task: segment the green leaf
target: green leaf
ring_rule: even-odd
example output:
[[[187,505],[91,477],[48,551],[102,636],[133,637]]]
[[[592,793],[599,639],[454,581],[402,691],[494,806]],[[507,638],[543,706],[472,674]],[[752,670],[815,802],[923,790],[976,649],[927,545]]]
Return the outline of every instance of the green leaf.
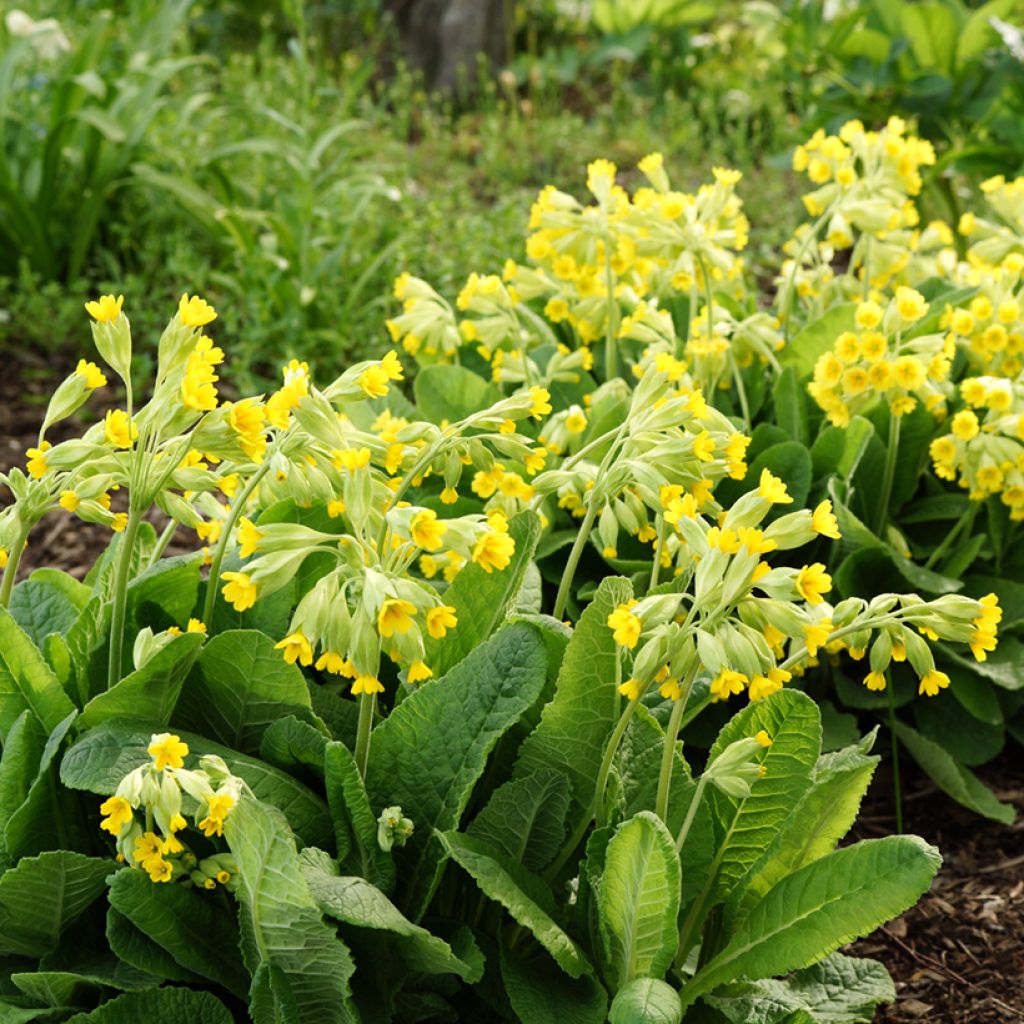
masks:
[[[517,922],[532,933],[534,937],[551,955],[563,970],[574,979],[593,972],[581,949],[554,919],[554,902],[547,887],[536,877],[482,841],[452,831],[437,834],[447,853],[472,876],[484,894],[504,906]]]
[[[46,736],[38,722],[27,708],[14,721],[8,731],[0,760],[0,822],[7,822],[16,809],[22,805],[27,797],[37,775],[40,761],[46,740]]]
[[[47,636],[54,633],[64,634],[74,623],[87,602],[90,594],[90,589],[66,573],[52,568],[37,569],[27,578],[14,587],[9,605],[11,615],[36,646],[42,650]]]
[[[173,884],[154,884],[140,868],[125,868],[116,872],[110,880],[109,903],[138,929],[165,950],[186,970],[220,984],[239,997],[246,997],[251,979],[241,961],[238,948],[238,928],[233,909],[202,889]]]
[[[544,642],[537,627],[515,622],[478,647],[445,676],[422,684],[373,730],[366,784],[371,806],[377,810],[398,804],[417,827],[405,846],[395,852],[399,883],[398,905],[413,920],[419,920],[429,903],[443,868],[443,858],[431,832],[456,828],[485,765],[487,757],[499,739],[535,701],[544,686],[547,660]]]
[[[960,27],[958,20],[949,5],[938,0],[926,0],[920,3],[903,5],[900,9],[901,25],[905,37],[918,64],[923,69],[936,69],[948,75],[952,74]]]
[[[181,732],[181,738],[189,745],[190,753],[185,765],[193,769],[203,754],[217,754],[223,758],[231,770],[248,784],[257,798],[278,808],[285,813],[293,830],[309,845],[329,845],[332,830],[327,807],[323,799],[289,775],[261,761],[187,732]],[[150,759],[147,750],[152,732],[129,723],[109,720],[82,735],[63,757],[60,774],[62,783],[72,789],[82,789],[104,796],[114,793],[123,776]]]
[[[110,1000],[91,1012],[78,1014],[68,1020],[65,1024],[154,1024],[154,1022],[173,1021],[190,1024],[232,1024],[233,1018],[227,1008],[211,993],[176,987],[168,987],[139,992],[129,992]]]
[[[766,731],[773,743],[759,756],[766,775],[753,783],[749,797],[733,797],[713,788],[710,799],[716,821],[718,840],[718,867],[712,891],[723,897],[729,893],[771,842],[796,803],[811,786],[815,766],[820,750],[821,729],[819,712],[815,702],[800,691],[786,689],[747,706],[726,724],[709,752],[709,763],[734,741]]]
[[[780,365],[794,367],[800,378],[807,378],[813,371],[814,365],[820,355],[831,349],[837,337],[844,331],[853,329],[856,303],[844,303],[832,307],[822,316],[811,322],[800,331],[779,354]]]
[[[807,437],[807,419],[806,394],[795,366],[789,365],[784,368],[777,378],[773,394],[776,422],[792,440],[806,447]]]
[[[971,597],[978,598],[994,592],[998,597],[1000,606],[1003,611],[1003,618],[1000,627],[1001,631],[1010,630],[1024,623],[1024,584],[1010,579],[973,574],[965,577],[963,594]]]
[[[1002,723],[991,724],[974,717],[954,695],[951,684],[950,690],[931,697],[914,701],[913,710],[916,727],[922,735],[941,745],[952,758],[964,765],[973,766],[984,764],[998,756],[1004,746],[1005,732]],[[985,692],[993,699],[996,711],[1001,712],[995,688],[985,682],[978,680],[979,692]]]
[[[468,827],[467,834],[487,842],[512,860],[532,871],[540,871],[555,857],[565,836],[565,819],[569,804],[569,784],[563,774],[553,770],[539,770],[519,779],[509,780],[493,793],[487,804]]]
[[[752,910],[729,937],[728,944],[697,973],[682,993],[684,1009],[698,998],[741,976],[753,980],[777,976],[811,965],[844,944],[866,934],[911,907],[928,888],[942,861],[938,851],[915,836],[893,836],[875,840],[867,840],[828,854],[781,880]]]
[[[515,777],[521,778],[539,770],[552,769],[563,773],[570,782],[578,814],[589,811],[593,802],[597,776],[607,741],[620,714],[621,700],[615,685],[617,649],[606,620],[616,606],[632,598],[632,589],[627,579],[608,577],[602,581],[576,626],[564,656],[553,699],[545,705],[538,725],[521,746],[515,768]]]
[[[721,1013],[732,1024],[788,1024],[792,1014],[803,1011],[820,1024],[871,1024],[878,1004],[895,1002],[895,988],[886,968],[877,961],[834,953],[823,961],[782,978],[726,986],[705,997],[705,1002]]]
[[[678,917],[681,894],[680,865],[673,838],[663,822],[654,813],[643,811],[619,826],[607,847],[604,868],[596,891],[600,933],[606,961],[612,968],[613,985],[617,989],[638,977],[662,976],[670,966],[678,944]]]
[[[1020,8],[1019,0],[990,0],[973,10],[959,33],[957,48],[957,64],[962,67],[982,57],[986,50],[993,48],[1000,49],[1001,41],[1000,37],[990,20],[994,17],[1013,22],[1014,15],[1019,14]]]
[[[322,784],[325,774],[324,762],[328,740],[321,731],[290,714],[269,724],[260,741],[259,755],[261,759],[303,780],[308,777]]]
[[[349,953],[332,928],[326,924],[304,878],[292,834],[280,812],[244,795],[224,822],[225,837],[238,866],[240,884],[238,891],[243,938],[243,955],[252,974],[263,964],[281,970],[296,1004],[300,1024],[347,1024],[357,1020],[350,1004],[349,980],[355,969]]]
[[[184,633],[173,639],[154,654],[138,669],[122,679],[111,688],[93,697],[83,709],[80,720],[84,727],[94,726],[115,717],[144,723],[154,731],[158,731],[169,723],[186,677],[197,657],[205,638],[200,633]]]
[[[313,711],[304,676],[298,666],[286,664],[271,638],[256,630],[230,630],[208,640],[184,686],[175,723],[249,754],[258,754],[263,733],[271,723],[289,715],[313,725],[320,723]]]
[[[609,1024],[680,1024],[683,1010],[678,992],[664,981],[653,978],[638,978],[626,985],[616,993],[609,1015]]]
[[[996,650],[988,655],[983,663],[961,653],[957,648],[950,646],[942,646],[943,656],[960,666],[1006,690],[1017,691],[1024,687],[1024,644],[1012,636],[1001,636]]]
[[[836,474],[844,481],[848,481],[856,471],[874,433],[874,426],[862,416],[854,416],[847,427],[842,429],[832,426],[825,427],[811,448],[814,476],[818,478],[831,474]]]
[[[545,957],[526,962],[502,945],[501,950],[501,975],[509,1001],[518,1018],[531,1024],[605,1024],[608,1004],[606,993],[597,981],[588,976],[578,979],[570,979]]]
[[[340,862],[349,864],[372,883],[386,892],[392,892],[395,880],[395,867],[392,854],[381,849],[377,841],[377,818],[371,808],[364,784],[351,752],[341,742],[330,742],[326,747],[324,760],[326,792],[333,823]]]
[[[341,876],[334,861],[322,851],[307,847],[300,855],[301,868],[311,894],[323,913],[336,920],[355,927],[389,932],[403,939],[402,950],[410,968],[423,973],[455,973],[469,984],[480,980],[477,970],[457,957],[447,942],[435,936],[425,929],[408,921],[381,891],[364,879],[356,876]]]
[[[848,831],[856,819],[863,798],[879,760],[878,756],[866,756],[859,744],[835,753],[823,755],[819,760],[812,783],[734,893],[729,909],[741,917],[781,879],[830,852]]]
[[[23,710],[29,709],[47,734],[51,733],[64,718],[76,709],[39,651],[5,608],[0,608],[0,740],[5,740],[9,729]]]
[[[131,923],[127,918],[112,908],[108,908],[106,922],[106,938],[112,952],[125,964],[143,973],[152,975],[156,980],[167,980],[203,984],[203,977],[185,969],[161,946]]]
[[[164,558],[130,581],[127,592],[126,635],[133,638],[138,631],[147,626],[158,632],[172,626],[184,627],[196,605],[200,579],[201,556],[197,553]],[[125,644],[126,652],[130,654],[130,644]]]
[[[960,804],[981,815],[1008,825],[1014,823],[1015,811],[1012,804],[1002,802],[967,768],[954,759],[942,746],[928,739],[907,725],[897,722],[896,729],[899,738],[919,765],[941,789]]]
[[[793,499],[794,507],[802,507],[806,502],[812,481],[813,469],[811,454],[805,446],[791,440],[768,447],[750,463],[744,480],[739,482],[723,481],[725,500],[732,500],[756,487],[763,470],[767,469],[782,479]]]
[[[496,386],[464,367],[456,365],[438,365],[419,369],[413,387],[418,414],[434,423],[455,422],[492,405],[501,399],[501,392]]]
[[[436,640],[425,636],[425,660],[437,676],[442,676],[491,636],[499,627],[513,608],[538,541],[540,530],[539,520],[534,512],[520,512],[509,521],[509,533],[515,542],[515,552],[509,565],[504,570],[488,573],[472,561],[462,569],[444,595],[445,603],[455,608],[458,624],[445,638]]]
[[[17,865],[0,876],[0,951],[35,957],[40,957],[56,948],[62,932],[99,897],[106,887],[106,877],[111,868],[111,862],[104,858],[93,858],[72,851],[63,850],[43,853],[35,857],[23,858]]]

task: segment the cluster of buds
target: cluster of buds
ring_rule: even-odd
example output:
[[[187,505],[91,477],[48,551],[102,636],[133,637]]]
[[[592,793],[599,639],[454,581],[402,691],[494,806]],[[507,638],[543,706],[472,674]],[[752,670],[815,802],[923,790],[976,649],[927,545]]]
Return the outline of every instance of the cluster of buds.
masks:
[[[1021,275],[1024,270],[1024,256],[1014,253],[1005,260],[1006,265],[988,270],[971,269],[964,276],[964,280],[980,289],[964,308],[947,307],[940,323],[966,352],[972,365],[985,373],[1011,378],[1018,376],[1024,367],[1024,318],[1021,313],[1024,308],[1020,287]]]
[[[404,310],[401,314],[386,321],[386,326],[393,342],[400,345],[422,365],[449,362],[454,358],[462,343],[453,308],[425,281],[406,272],[396,279],[393,290],[395,298],[402,302]]]
[[[135,768],[121,780],[114,795],[101,804],[101,828],[115,838],[119,859],[145,871],[154,883],[178,882],[213,890],[218,884],[231,888],[237,886],[237,870],[229,853],[220,851],[199,859],[184,838],[191,817],[194,828],[208,840],[223,836],[223,824],[242,793],[244,782],[232,775],[221,758],[211,754],[200,758],[196,769],[185,768],[185,758],[189,756],[189,746],[173,733],[154,734],[147,748],[151,760]]]
[[[1024,520],[1024,382],[1003,377],[983,376],[968,378],[961,382],[960,389],[966,407],[955,414],[949,423],[949,432],[933,439],[929,449],[936,475],[942,479],[954,481],[967,490],[971,501],[981,501],[996,493],[1010,510],[1011,520]]]
[[[857,331],[844,331],[836,340],[832,349],[818,358],[808,390],[834,425],[841,427],[848,425],[851,416],[873,404],[881,397],[888,402],[892,416],[902,416],[914,410],[919,400],[932,412],[940,412],[944,407],[954,345],[951,337],[940,333],[910,336],[911,328],[928,313],[928,305],[921,294],[902,285],[885,307],[872,300],[859,303],[855,315]]]
[[[1019,262],[1024,246],[1024,176],[1008,182],[1002,174],[984,181],[980,187],[997,218],[992,219],[979,217],[969,211],[962,215],[958,226],[959,232],[970,240],[968,259],[972,265],[989,269],[1003,265],[1008,258],[1014,263]]]

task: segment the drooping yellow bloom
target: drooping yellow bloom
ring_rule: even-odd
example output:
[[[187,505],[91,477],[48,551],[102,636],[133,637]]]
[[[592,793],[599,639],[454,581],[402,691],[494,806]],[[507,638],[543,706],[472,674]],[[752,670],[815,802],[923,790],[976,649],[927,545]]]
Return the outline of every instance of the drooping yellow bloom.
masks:
[[[339,675],[345,674],[346,660],[343,655],[339,652],[331,650],[325,650],[317,660],[314,667],[319,671],[326,671],[332,674]]]
[[[824,594],[831,590],[832,582],[831,577],[826,573],[824,564],[815,562],[800,569],[795,581],[796,588],[801,597],[813,606],[822,603]]]
[[[730,696],[742,693],[748,681],[746,676],[740,672],[728,669],[724,669],[711,681],[709,689],[715,700],[727,700]]]
[[[369,674],[362,674],[357,676],[352,685],[351,693],[356,696],[363,694],[371,695],[377,693],[384,692],[384,687],[380,680],[374,676]]]
[[[164,846],[162,839],[154,832],[147,831],[135,839],[133,845],[133,859],[141,864],[144,869],[149,871],[163,860]]]
[[[255,462],[261,462],[268,443],[264,431],[266,419],[266,409],[257,399],[249,398],[235,403],[231,403],[228,408],[228,423],[238,436],[240,446],[245,454]]]
[[[884,672],[874,671],[870,671],[863,681],[868,690],[876,692],[886,690],[887,682]]]
[[[896,289],[895,303],[900,316],[905,323],[913,323],[925,316],[928,311],[928,303],[920,293],[911,288],[901,286]]]
[[[387,638],[392,637],[395,633],[404,634],[413,626],[413,616],[416,611],[415,605],[404,599],[386,599],[382,604],[378,612],[378,631],[381,636]]]
[[[632,701],[638,700],[641,692],[641,684],[639,680],[635,678],[630,678],[619,685],[618,692]]]
[[[758,492],[763,499],[771,504],[787,504],[792,503],[793,499],[788,493],[785,483],[779,478],[773,475],[768,468],[762,470],[759,482]]]
[[[184,767],[184,758],[189,752],[188,746],[178,735],[170,733],[153,734],[147,750],[153,759],[156,769],[162,771],[168,768],[178,769]]]
[[[257,586],[245,572],[221,572],[221,579],[227,581],[222,591],[225,600],[232,604],[236,611],[241,612],[248,610],[255,604],[258,592]]]
[[[358,385],[370,399],[381,397],[387,394],[389,389],[388,384],[390,377],[388,371],[377,365],[368,366],[359,376]]]
[[[532,387],[530,390],[532,401],[530,415],[534,418],[538,420],[552,412],[552,407],[550,403],[550,393],[546,388],[540,387]]]
[[[107,379],[99,367],[95,364],[84,359],[80,359],[76,367],[76,375],[82,378],[86,387],[92,390],[107,385]]]
[[[636,647],[642,630],[642,620],[630,610],[637,602],[632,601],[627,604],[621,604],[608,616],[607,624],[613,631],[613,639],[619,645],[632,649]]]
[[[184,325],[190,327],[195,328],[204,326],[217,318],[217,314],[214,308],[198,295],[190,297],[184,292],[179,301],[178,315]]]
[[[826,499],[817,505],[813,512],[811,525],[814,532],[834,540],[841,538],[837,518],[833,513],[831,500]]]
[[[429,635],[436,640],[444,638],[448,629],[454,629],[457,625],[457,619],[454,606],[440,605],[429,609],[426,613],[426,622]]]
[[[369,466],[371,455],[369,447],[363,447],[358,449],[351,448],[338,450],[334,453],[334,463],[337,468],[351,472]]]
[[[417,660],[412,663],[409,668],[407,674],[407,683],[414,684],[423,681],[432,677],[433,673],[431,669],[421,660]]]
[[[239,554],[240,558],[246,558],[253,554],[258,548],[259,542],[265,535],[246,517],[240,517],[237,534],[239,546]]]
[[[509,565],[515,550],[515,541],[506,533],[495,531],[490,531],[482,534],[476,542],[472,554],[472,560],[488,573],[495,569],[502,570]]]
[[[388,351],[381,361],[380,367],[385,373],[389,380],[400,381],[404,379],[403,368],[400,360],[394,351]]]
[[[948,675],[941,671],[932,669],[920,678],[918,695],[926,695],[930,697],[936,696],[941,690],[947,688],[951,682]]]
[[[132,443],[138,436],[138,429],[134,423],[129,424],[126,410],[114,409],[108,411],[105,418],[104,431],[107,441],[116,447],[122,449],[129,449]]]
[[[980,610],[978,615],[972,622],[973,631],[970,638],[969,645],[975,659],[980,662],[985,661],[988,653],[996,649],[997,643],[997,629],[1002,617],[1002,611],[998,603],[998,598],[993,592],[979,599]]]
[[[66,489],[60,493],[59,503],[62,508],[71,513],[75,512],[79,505],[80,501],[79,497],[75,491],[71,489]]]
[[[224,820],[235,804],[234,797],[228,793],[215,793],[207,799],[207,814],[199,823],[199,827],[207,837],[222,836]]]
[[[38,447],[27,449],[26,453],[27,459],[26,464],[26,468],[30,476],[35,479],[39,479],[44,476],[48,469],[48,464],[44,454],[51,448],[50,442],[43,440]]]
[[[430,509],[424,509],[415,515],[410,522],[410,534],[413,541],[418,547],[428,551],[438,550],[442,545],[442,539],[447,529],[447,525],[442,521],[438,520],[436,512]]]
[[[133,810],[130,803],[124,797],[112,796],[100,805],[100,813],[106,816],[100,823],[100,828],[107,831],[112,835],[117,836],[123,831],[124,827],[132,821],[133,815]]]
[[[85,303],[85,310],[97,321],[103,323],[116,320],[120,314],[124,301],[124,296],[103,295],[99,300],[90,301]]]
[[[295,631],[284,638],[275,645],[275,649],[283,651],[284,660],[289,664],[295,664],[297,660],[303,666],[311,666],[313,659],[313,652],[310,642],[301,631]]]

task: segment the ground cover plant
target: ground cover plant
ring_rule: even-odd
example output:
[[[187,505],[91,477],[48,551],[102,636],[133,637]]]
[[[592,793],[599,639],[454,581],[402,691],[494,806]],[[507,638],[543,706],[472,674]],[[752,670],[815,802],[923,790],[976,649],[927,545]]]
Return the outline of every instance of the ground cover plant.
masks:
[[[836,704],[880,706],[889,729],[957,800],[1006,818],[943,735],[896,714],[955,698],[964,712],[1015,714],[1012,587],[1004,585],[1017,511],[1016,294],[1022,263],[1016,182],[990,181],[962,233],[965,260],[948,225],[917,226],[914,198],[935,152],[896,118],[875,132],[854,121],[797,149],[793,165],[813,183],[767,310],[743,268],[750,230],[732,170],[717,168],[695,193],[675,190],[661,154],[645,156],[628,191],[607,159],[588,165],[585,197],[548,185],[533,204],[525,245],[494,274],[474,272],[452,302],[410,273],[396,279],[388,354],[321,378],[293,359],[271,393],[224,398],[215,307],[186,293],[157,341],[150,384],[140,390],[131,367],[140,349],[119,295],[88,302],[95,350],[55,390],[24,466],[3,477],[13,499],[1,513],[0,709],[4,871],[0,876],[5,1008],[19,1019],[390,1020],[865,1020],[894,993],[884,965],[836,951],[914,904],[939,868],[939,851],[911,835],[844,843],[879,758]],[[34,525],[55,508],[111,529],[111,544],[83,582],[48,568],[15,582]],[[51,444],[46,435],[115,378],[125,396],[78,436]],[[976,513],[945,528],[965,499],[995,523],[975,542]],[[195,531],[201,551],[163,557],[178,531]],[[975,586],[943,572],[967,550]]]

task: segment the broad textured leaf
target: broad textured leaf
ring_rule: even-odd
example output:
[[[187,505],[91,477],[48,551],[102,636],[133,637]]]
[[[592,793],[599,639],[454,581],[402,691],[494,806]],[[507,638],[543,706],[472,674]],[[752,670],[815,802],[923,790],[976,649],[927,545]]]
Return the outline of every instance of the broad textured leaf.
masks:
[[[106,922],[106,938],[112,952],[125,964],[144,974],[151,974],[155,979],[205,984],[203,977],[182,967],[165,949],[140,930],[127,918],[112,908],[108,908]]]
[[[629,983],[616,993],[609,1015],[609,1024],[679,1024],[682,1017],[682,1005],[677,991],[662,980],[653,978],[639,978]]]
[[[147,936],[162,947],[185,969],[224,986],[238,996],[244,997],[249,990],[250,978],[241,961],[238,948],[238,928],[232,901],[227,905],[201,889],[172,884],[155,885],[141,869],[126,868],[116,872],[110,881],[109,904]]]
[[[727,986],[704,998],[706,1002],[721,1013],[732,1024],[787,1024],[792,1014],[803,1010],[820,1024],[871,1024],[877,1005],[895,1001],[896,995],[892,980],[884,966],[876,961],[834,953],[819,963],[792,973],[788,977]]]
[[[793,366],[802,379],[810,375],[819,356],[831,349],[837,336],[844,331],[853,328],[856,305],[852,303],[844,303],[832,307],[822,316],[811,322],[800,331],[779,354],[779,362],[784,366]]]
[[[741,917],[782,878],[832,851],[855,821],[863,798],[879,760],[878,756],[867,756],[857,745],[839,752],[822,756],[816,768],[812,785],[803,795],[768,847],[753,865],[730,899],[728,910]]]
[[[68,1020],[66,1024],[152,1024],[156,1022],[171,1021],[190,1024],[233,1024],[232,1015],[222,1002],[210,993],[175,987],[168,987],[139,992],[129,992],[110,1000],[91,1012],[78,1014]]]
[[[441,640],[425,637],[425,660],[437,677],[443,675],[467,656],[496,631],[513,609],[527,570],[531,563],[540,533],[540,524],[535,512],[520,512],[509,521],[509,534],[515,542],[515,550],[510,563],[504,570],[488,573],[472,561],[462,569],[444,595],[445,603],[456,609],[458,625]]]
[[[11,815],[25,800],[37,775],[41,756],[46,742],[46,735],[36,718],[26,708],[13,722],[8,731],[0,759],[0,822],[6,823]]]
[[[444,857],[432,837],[434,831],[456,828],[495,743],[537,699],[545,682],[547,660],[544,641],[538,629],[522,622],[510,625],[475,650],[444,677],[420,685],[373,731],[366,784],[371,806],[378,812],[386,806],[399,805],[415,825],[415,832],[403,849],[395,851],[399,885],[398,905],[412,920],[418,920],[428,905],[443,869]]]
[[[821,741],[820,715],[815,702],[798,690],[785,689],[742,710],[723,728],[709,754],[709,762],[736,739],[753,736],[763,729],[772,739],[772,744],[759,756],[766,773],[753,783],[750,797],[732,797],[712,788],[710,798],[716,821],[718,840],[718,869],[713,882],[715,895],[725,897],[774,838],[777,830],[787,818],[796,803],[810,787]]]
[[[363,781],[350,751],[341,742],[329,742],[324,757],[326,790],[335,834],[339,862],[346,864],[379,888],[389,893],[393,890],[395,879],[395,865],[391,852],[382,850],[377,841],[378,819],[371,808]]]
[[[654,813],[644,811],[620,825],[608,844],[597,894],[599,925],[606,960],[613,969],[616,989],[638,977],[662,976],[671,964],[678,944],[678,917],[681,895],[681,878],[679,857],[674,848],[674,840],[663,822]]]
[[[202,754],[216,754],[222,757],[233,772],[249,785],[258,799],[271,804],[284,812],[293,830],[309,845],[329,845],[332,832],[327,806],[321,797],[287,774],[261,761],[189,733],[182,731],[181,736],[191,750],[185,764],[193,769]],[[61,781],[68,787],[105,795],[113,794],[124,775],[151,759],[147,752],[151,732],[129,723],[110,720],[88,731],[65,753],[60,770]]]
[[[583,951],[554,919],[554,901],[544,883],[517,864],[510,861],[486,843],[455,832],[439,833],[439,838],[448,854],[472,876],[484,894],[502,905],[518,923],[531,932],[536,940],[547,950],[563,970],[574,979],[593,972]]]
[[[787,365],[779,376],[774,390],[773,398],[777,424],[796,442],[806,446],[807,438],[807,412],[806,407],[807,397],[795,367]]]
[[[260,758],[283,770],[302,778],[308,776],[317,778],[322,782],[324,778],[324,762],[328,740],[322,732],[307,722],[301,721],[294,716],[289,715],[270,724],[261,738],[259,753]]]
[[[23,710],[30,710],[48,736],[75,708],[41,653],[14,620],[7,609],[0,607],[0,740],[6,740],[7,732]]]
[[[539,958],[527,963],[502,945],[500,963],[505,990],[514,1011],[520,1020],[534,1024],[605,1024],[607,1011],[607,996],[601,985],[594,979],[587,976],[572,980],[548,960]]]
[[[274,640],[257,630],[232,630],[213,637],[203,649],[184,686],[175,723],[249,754],[259,754],[262,735],[270,724],[289,714],[315,726],[320,722],[313,712],[304,676],[297,666],[287,664],[274,648]]]
[[[159,731],[169,723],[186,677],[197,657],[205,638],[200,633],[184,633],[176,637],[154,654],[138,669],[126,676],[111,688],[92,698],[82,711],[81,722],[84,727],[95,726],[108,719],[118,718],[146,723],[155,731]]]
[[[522,744],[515,768],[515,777],[521,778],[537,770],[552,769],[563,772],[570,782],[578,812],[588,811],[592,805],[598,772],[608,738],[620,714],[621,700],[615,685],[617,650],[606,619],[616,606],[632,598],[632,587],[626,579],[607,578],[602,581],[576,626],[564,656],[553,699],[544,707],[539,725]]]
[[[201,556],[198,553],[164,558],[131,580],[127,593],[126,624],[127,636],[131,637],[148,625],[156,632],[172,626],[184,627],[196,606],[200,577]],[[126,652],[130,650],[130,644],[125,644]]]
[[[943,655],[960,667],[968,669],[976,675],[988,680],[1005,690],[1016,691],[1024,688],[1024,645],[1014,636],[1000,636],[996,650],[989,655],[984,662],[978,662],[953,646],[943,646]]]
[[[532,871],[540,871],[555,857],[565,837],[565,818],[569,803],[569,784],[563,775],[555,771],[539,770],[525,777],[508,781],[493,793],[487,804],[468,827],[467,834],[487,842],[513,860]]]
[[[79,853],[64,850],[47,852],[31,858],[23,858],[16,866],[0,876],[0,951],[40,957],[56,948],[62,932],[99,897],[106,887],[106,877],[113,865],[109,859],[88,857]]]
[[[350,1004],[349,980],[355,969],[348,950],[329,925],[324,922],[302,873],[294,840],[281,813],[244,795],[225,821],[225,837],[238,865],[240,885],[238,891],[243,938],[243,954],[252,973],[264,964],[282,971],[297,1005],[300,1024],[345,1024],[356,1019]]]
[[[439,365],[422,369],[417,373],[414,383],[414,389],[417,411],[423,417],[435,423],[452,422],[462,419],[501,400],[501,392],[495,385],[462,366]]]
[[[763,898],[730,936],[727,945],[697,973],[683,991],[684,1007],[723,984],[742,976],[750,980],[779,976],[814,963],[846,943],[867,934],[913,905],[928,888],[942,861],[938,851],[914,836],[894,836],[876,840],[867,840],[833,852],[786,877]]]
[[[38,648],[43,649],[45,638],[52,633],[65,633],[76,621],[90,594],[90,589],[66,573],[51,567],[37,570],[14,587],[9,604],[10,614]]]
[[[389,932],[403,939],[403,953],[412,969],[426,973],[454,973],[471,984],[480,978],[475,969],[458,958],[447,942],[408,920],[381,891],[364,879],[356,876],[341,876],[334,861],[322,851],[307,847],[300,855],[302,871],[312,896],[324,914],[336,920],[355,927]]]
[[[952,757],[943,746],[925,737],[907,725],[897,722],[896,729],[900,740],[920,766],[941,789],[960,804],[985,817],[1011,825],[1015,818],[1015,810],[1012,804],[1002,802],[967,768]]]

